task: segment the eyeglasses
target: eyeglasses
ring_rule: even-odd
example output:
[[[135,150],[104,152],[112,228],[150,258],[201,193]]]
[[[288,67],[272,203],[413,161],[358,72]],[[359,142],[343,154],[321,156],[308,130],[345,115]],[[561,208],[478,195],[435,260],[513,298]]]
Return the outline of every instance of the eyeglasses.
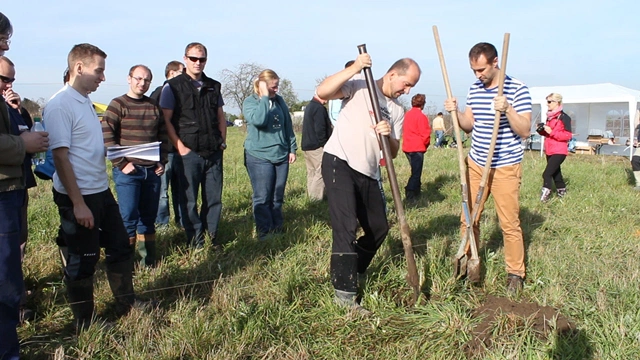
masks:
[[[15,80],[15,78],[10,78],[3,75],[0,75],[0,81],[1,81],[6,84],[10,84],[14,82]]]
[[[152,80],[147,78],[139,77],[132,77],[132,79],[136,80],[138,82],[142,82],[151,83]]]
[[[0,38],[0,44],[4,44],[8,46],[9,45],[11,44],[11,40],[7,38]]]
[[[551,104],[553,102],[557,102],[554,100],[547,100],[547,104]]]
[[[186,56],[191,62],[195,63],[199,61],[200,63],[204,63],[208,60],[207,59],[206,57],[202,57]]]

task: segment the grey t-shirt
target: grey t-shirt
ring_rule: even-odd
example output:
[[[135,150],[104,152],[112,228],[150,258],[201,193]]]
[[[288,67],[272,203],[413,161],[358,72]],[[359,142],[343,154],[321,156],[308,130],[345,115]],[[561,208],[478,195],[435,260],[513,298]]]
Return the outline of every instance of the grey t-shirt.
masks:
[[[344,84],[341,90],[344,97],[341,111],[335,128],[330,138],[324,148],[324,152],[331,154],[347,162],[351,168],[367,176],[376,179],[380,176],[378,169],[381,156],[380,146],[375,131],[372,127],[375,122],[374,115],[365,79],[351,79]],[[396,99],[388,98],[376,87],[382,118],[390,122],[392,129],[390,137],[397,139],[401,138],[404,118],[404,110]]]
[[[108,189],[108,179],[106,167],[104,144],[101,125],[89,97],[82,95],[69,85],[65,85],[62,89],[51,98],[44,108],[43,120],[49,135],[51,151],[63,147],[68,148],[68,157],[73,169],[77,184],[82,195],[89,195],[98,193]],[[56,191],[67,195],[67,193],[56,171],[53,177],[53,185]]]

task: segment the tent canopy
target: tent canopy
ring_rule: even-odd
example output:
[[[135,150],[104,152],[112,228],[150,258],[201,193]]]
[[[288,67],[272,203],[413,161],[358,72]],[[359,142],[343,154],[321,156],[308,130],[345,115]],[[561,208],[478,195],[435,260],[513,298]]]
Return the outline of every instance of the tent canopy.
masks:
[[[629,102],[631,101],[640,102],[640,91],[609,83],[604,83],[600,84],[579,85],[565,86],[531,87],[530,92],[533,104],[546,104],[546,97],[551,93],[558,93],[562,95],[564,103],[592,103]]]
[[[632,137],[636,124],[636,113],[639,108],[640,100],[640,91],[609,83],[600,84],[562,86],[530,87],[530,92],[533,106],[532,123],[532,132],[538,122],[545,122],[546,98],[551,93],[557,93],[563,96],[563,109],[572,119],[572,131],[577,140],[585,141],[588,135],[597,135],[612,134],[618,144],[623,144]]]

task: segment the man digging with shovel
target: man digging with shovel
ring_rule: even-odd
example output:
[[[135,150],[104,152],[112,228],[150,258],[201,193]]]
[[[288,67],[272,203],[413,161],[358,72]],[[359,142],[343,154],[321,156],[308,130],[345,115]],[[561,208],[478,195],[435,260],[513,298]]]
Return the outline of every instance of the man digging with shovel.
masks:
[[[378,185],[380,154],[377,134],[389,137],[391,157],[395,157],[398,151],[404,116],[404,111],[398,101],[398,97],[409,92],[420,79],[421,70],[415,60],[404,58],[394,63],[384,76],[376,81],[376,92],[384,119],[372,127],[372,111],[366,80],[353,77],[372,64],[369,54],[361,53],[352,65],[325,79],[316,89],[318,96],[323,99],[342,99],[343,103],[337,125],[325,146],[322,164],[322,174],[326,189],[333,236],[330,270],[336,303],[364,315],[370,313],[357,302],[358,278],[363,279],[370,264],[389,231],[384,201]],[[362,227],[364,234],[357,238],[357,225]]]
[[[457,113],[460,128],[466,132],[472,132],[472,143],[467,162],[467,168],[469,199],[475,199],[478,193],[483,171],[489,151],[496,110],[501,112],[499,128],[485,190],[477,208],[478,215],[473,223],[474,238],[479,240],[479,219],[483,209],[483,205],[489,194],[493,194],[496,209],[503,235],[506,269],[508,273],[507,282],[507,292],[514,293],[522,288],[525,275],[525,251],[519,217],[519,194],[522,172],[523,149],[520,145],[521,139],[529,136],[532,109],[529,91],[525,84],[507,75],[504,79],[504,96],[497,96],[500,81],[497,51],[493,45],[488,43],[479,43],[472,47],[469,53],[470,66],[478,80],[469,89],[465,110]],[[446,110],[450,112],[458,111],[457,98],[449,97],[444,104]],[[461,232],[466,233],[465,214],[461,214]],[[467,256],[471,255],[467,244]]]

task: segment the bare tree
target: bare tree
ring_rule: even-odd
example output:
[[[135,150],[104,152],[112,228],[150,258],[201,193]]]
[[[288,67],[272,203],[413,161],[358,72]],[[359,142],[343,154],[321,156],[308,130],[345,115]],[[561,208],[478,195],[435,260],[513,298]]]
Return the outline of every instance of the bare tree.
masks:
[[[320,84],[329,76],[325,74],[325,75],[321,76],[323,77],[317,78],[315,79],[316,83],[316,87],[320,85]]]
[[[38,101],[38,100],[34,101],[28,98],[24,98],[22,101],[22,107],[24,107],[30,115],[32,118],[37,116],[41,116],[41,111],[42,109],[44,104],[41,105]]]
[[[254,92],[254,81],[265,67],[259,64],[253,63],[241,63],[232,70],[228,69],[223,69],[219,74],[219,78],[222,85],[222,96],[227,104],[237,107],[241,113],[244,100]]]
[[[437,110],[437,105],[435,102],[431,101],[430,101],[426,104],[425,104],[423,112],[424,112],[430,117],[435,117]]]
[[[404,96],[402,96],[397,98],[398,101],[405,111],[405,112],[411,109],[412,108],[411,103],[408,97]]]
[[[297,94],[293,88],[292,82],[288,79],[282,78],[280,80],[278,94],[282,96],[285,102],[290,109],[299,102]]]

